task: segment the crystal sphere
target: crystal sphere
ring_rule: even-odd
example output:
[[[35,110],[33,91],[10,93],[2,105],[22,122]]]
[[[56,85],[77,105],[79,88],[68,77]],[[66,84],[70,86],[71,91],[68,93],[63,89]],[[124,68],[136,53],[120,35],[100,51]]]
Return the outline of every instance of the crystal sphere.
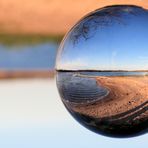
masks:
[[[56,65],[56,75],[57,85],[62,101],[69,112],[78,122],[90,130],[102,135],[113,137],[132,137],[148,133],[148,10],[137,6],[129,5],[114,5],[112,6],[108,6],[94,11],[85,16],[79,21],[75,25],[67,34],[60,45],[57,56]]]

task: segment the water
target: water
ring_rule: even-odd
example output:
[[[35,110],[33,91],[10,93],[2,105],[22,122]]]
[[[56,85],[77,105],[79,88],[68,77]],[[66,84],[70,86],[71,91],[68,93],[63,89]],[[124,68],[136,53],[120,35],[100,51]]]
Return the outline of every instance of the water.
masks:
[[[87,102],[87,103],[91,101],[92,102],[96,100],[96,99],[100,99],[108,94],[108,90],[105,88],[100,87],[102,86],[98,86],[95,80],[96,79],[91,78],[89,79],[85,77],[73,76],[76,73],[65,73],[61,72],[63,73],[59,73],[57,77],[59,90],[61,93],[61,97],[65,99],[63,100],[69,101],[75,103],[83,103]]]
[[[55,63],[55,58],[58,45],[59,44],[52,43],[48,42],[50,43],[36,45],[32,46],[31,45],[25,46],[11,47],[13,46],[4,46],[0,45],[0,69],[9,70],[22,70],[45,69],[50,70],[54,69]]]
[[[148,89],[148,77],[146,72],[98,72],[78,71],[74,72],[62,71],[57,71],[57,84],[60,95],[63,102],[66,107],[73,117],[77,120],[83,125],[89,129],[97,133],[113,137],[128,137],[137,136],[142,134],[147,133],[148,129],[147,130],[148,118],[148,99],[147,101],[148,93],[147,95]]]
[[[107,71],[103,72],[104,71],[98,72],[92,72],[86,71],[88,72],[83,71],[85,72],[80,72],[80,74],[88,75],[97,76],[144,76],[148,75],[148,72],[144,72],[138,71],[140,72],[136,71],[138,72],[134,71],[130,71],[128,72],[122,71],[115,71],[105,72]]]

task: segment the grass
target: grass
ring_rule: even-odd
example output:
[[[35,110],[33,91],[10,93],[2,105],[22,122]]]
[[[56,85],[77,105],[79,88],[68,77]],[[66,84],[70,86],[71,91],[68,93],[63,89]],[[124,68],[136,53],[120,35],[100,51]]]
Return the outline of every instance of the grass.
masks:
[[[0,34],[0,44],[6,46],[18,46],[33,45],[37,45],[43,43],[53,42],[58,43],[62,40],[63,36],[62,34],[57,35],[53,35],[51,34],[47,35],[31,34]]]

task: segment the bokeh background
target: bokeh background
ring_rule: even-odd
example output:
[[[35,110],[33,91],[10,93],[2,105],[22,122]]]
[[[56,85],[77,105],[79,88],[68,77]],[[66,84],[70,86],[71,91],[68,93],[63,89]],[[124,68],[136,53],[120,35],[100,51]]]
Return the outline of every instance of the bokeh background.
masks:
[[[89,148],[91,147],[96,148],[100,147],[107,148],[132,148],[130,147],[138,148],[140,147],[147,148],[148,144],[147,140],[148,136],[147,134],[139,137],[128,139],[117,139],[104,137],[91,132],[80,125],[70,116],[62,104],[56,88],[55,79],[55,74],[54,70],[56,53],[60,42],[65,33],[85,14],[91,11],[106,5],[117,4],[133,4],[142,6],[148,9],[148,0],[70,0],[0,0],[0,147],[3,148],[74,148]]]

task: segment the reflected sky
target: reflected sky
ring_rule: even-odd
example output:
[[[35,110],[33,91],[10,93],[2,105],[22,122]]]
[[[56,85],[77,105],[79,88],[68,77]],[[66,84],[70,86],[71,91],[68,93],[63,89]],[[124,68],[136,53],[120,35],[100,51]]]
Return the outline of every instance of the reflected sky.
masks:
[[[148,11],[143,9],[139,7],[125,6],[125,7],[122,6],[118,7],[107,7],[103,9],[97,10],[87,16],[77,23],[67,35],[64,40],[60,47],[57,59],[57,63],[56,65],[58,70],[62,69],[65,70],[147,70],[148,68],[148,24]]]

